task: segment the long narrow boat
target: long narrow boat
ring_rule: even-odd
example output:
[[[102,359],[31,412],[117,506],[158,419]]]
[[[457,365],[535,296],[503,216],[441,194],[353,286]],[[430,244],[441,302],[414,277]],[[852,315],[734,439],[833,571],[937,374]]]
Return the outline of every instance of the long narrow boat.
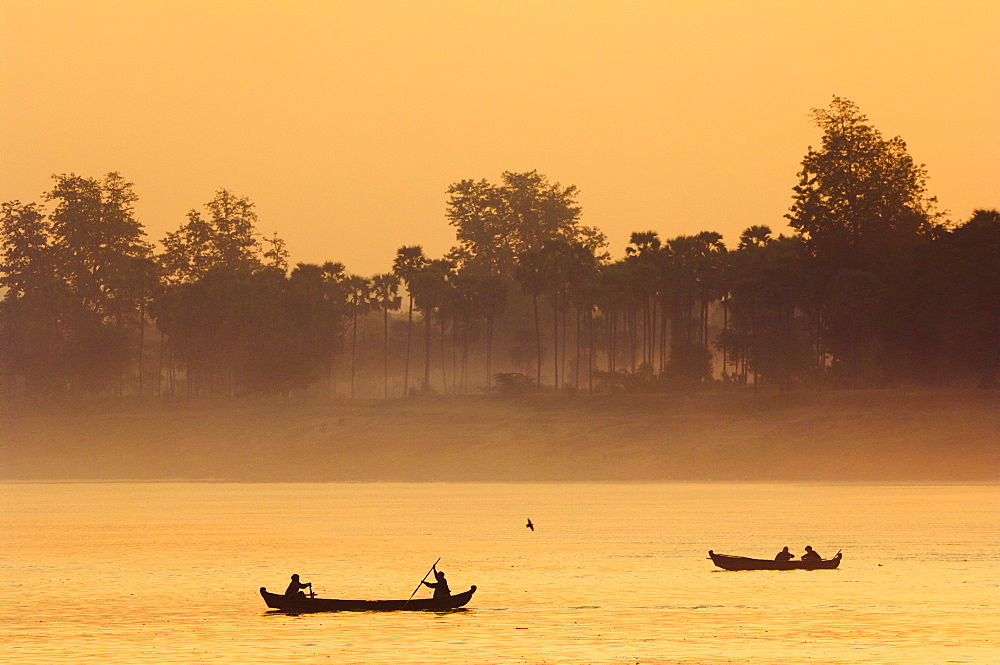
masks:
[[[381,611],[424,610],[441,611],[459,608],[467,604],[477,588],[474,584],[468,591],[453,595],[446,601],[439,601],[429,598],[406,600],[350,600],[313,598],[297,596],[288,596],[268,592],[264,586],[260,588],[261,595],[269,608],[297,613],[335,611]]]
[[[840,551],[832,559],[806,560],[794,560],[780,561],[719,554],[709,550],[709,555],[715,565],[726,570],[734,571],[753,570],[793,570],[802,569],[806,570],[829,569],[837,569],[842,558]]]

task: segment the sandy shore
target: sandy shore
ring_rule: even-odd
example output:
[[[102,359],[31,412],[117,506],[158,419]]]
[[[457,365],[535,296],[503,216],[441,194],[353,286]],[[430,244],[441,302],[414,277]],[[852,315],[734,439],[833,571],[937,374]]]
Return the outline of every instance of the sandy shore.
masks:
[[[708,392],[685,395],[568,397],[541,394],[522,398],[444,397],[388,401],[339,401],[323,403],[244,402],[222,406],[190,405],[105,406],[63,410],[5,407],[0,417],[0,480],[71,479],[210,479],[240,481],[618,481],[694,480],[1000,481],[1000,396],[995,392],[837,391],[779,394]]]

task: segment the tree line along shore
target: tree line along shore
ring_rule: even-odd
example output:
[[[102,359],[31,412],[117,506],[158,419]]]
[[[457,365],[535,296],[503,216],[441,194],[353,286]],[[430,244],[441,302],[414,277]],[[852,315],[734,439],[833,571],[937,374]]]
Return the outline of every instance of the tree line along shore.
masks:
[[[370,276],[353,275],[339,262],[293,265],[280,237],[262,235],[252,200],[224,189],[153,246],[133,210],[138,197],[125,176],[58,175],[41,202],[5,201],[0,217],[0,401],[103,399],[112,401],[157,399],[190,403],[279,395],[300,400],[498,393],[619,394],[678,394],[705,389],[794,391],[902,386],[971,386],[996,390],[1000,376],[1000,211],[982,208],[960,222],[949,221],[928,192],[926,168],[913,161],[902,138],[885,138],[850,100],[835,97],[827,108],[812,111],[821,141],[805,153],[786,217],[792,235],[775,235],[769,226],[750,225],[731,248],[713,230],[666,238],[651,230],[632,233],[622,258],[612,261],[604,233],[583,223],[576,187],[554,183],[538,172],[503,172],[498,182],[463,180],[450,185],[444,214],[456,233],[456,246],[443,257],[430,257],[418,246],[402,246],[386,272]]]

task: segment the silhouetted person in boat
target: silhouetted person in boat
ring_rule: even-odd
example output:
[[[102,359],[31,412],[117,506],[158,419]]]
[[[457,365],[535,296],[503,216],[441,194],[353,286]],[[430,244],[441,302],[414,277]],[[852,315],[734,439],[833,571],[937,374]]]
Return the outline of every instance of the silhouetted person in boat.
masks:
[[[305,594],[300,589],[309,588],[312,590],[311,583],[300,583],[298,574],[293,574],[291,577],[291,581],[286,590],[285,596],[289,597],[293,597],[297,596],[301,598],[306,598]]]
[[[805,561],[814,560],[821,560],[822,558],[818,553],[813,550],[811,546],[805,546],[805,553],[801,556],[801,560]]]
[[[791,554],[787,546],[775,556],[775,561],[786,561],[794,559],[795,555]]]
[[[529,517],[527,521],[526,527],[533,531],[534,531],[534,526]]]
[[[437,581],[433,583],[424,581],[422,583],[427,586],[434,589],[433,599],[437,601],[445,601],[451,598],[450,589],[446,580],[443,572],[435,570],[435,577]]]

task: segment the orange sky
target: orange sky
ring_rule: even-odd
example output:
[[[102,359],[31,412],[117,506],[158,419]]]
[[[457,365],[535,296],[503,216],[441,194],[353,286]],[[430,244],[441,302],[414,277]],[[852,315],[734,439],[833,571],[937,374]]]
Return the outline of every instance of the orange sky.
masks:
[[[752,223],[782,227],[801,157],[820,136],[807,114],[837,95],[853,99],[885,135],[902,135],[915,159],[929,167],[929,188],[954,220],[966,220],[974,208],[1000,206],[1000,3],[995,0],[770,2],[424,1],[0,0],[0,200],[40,201],[53,172],[97,176],[118,169],[137,186],[139,218],[157,241],[223,186],[256,202],[263,232],[285,238],[294,261],[338,260],[362,275],[386,271],[398,246],[418,243],[435,256],[452,246],[455,234],[444,218],[447,185],[463,178],[498,180],[500,172],[537,169],[555,181],[580,187],[585,223],[603,228],[617,257],[634,230],[657,230],[664,237],[716,229],[731,244]]]

